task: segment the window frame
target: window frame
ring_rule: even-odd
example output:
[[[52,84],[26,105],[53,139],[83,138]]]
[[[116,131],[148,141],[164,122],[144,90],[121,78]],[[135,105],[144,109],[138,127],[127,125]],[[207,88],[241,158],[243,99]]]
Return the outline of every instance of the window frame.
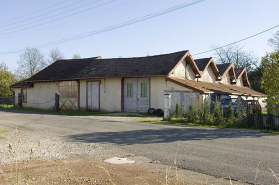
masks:
[[[127,83],[127,97],[129,98],[133,98],[133,93],[134,95],[133,91],[133,88],[134,84],[132,83]]]
[[[141,98],[148,98],[148,94],[147,83],[145,82],[143,83],[141,83]]]

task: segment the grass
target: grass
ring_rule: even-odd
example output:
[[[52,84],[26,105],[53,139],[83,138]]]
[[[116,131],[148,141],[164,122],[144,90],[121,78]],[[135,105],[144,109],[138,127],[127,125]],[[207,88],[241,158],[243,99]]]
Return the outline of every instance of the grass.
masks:
[[[0,129],[0,134],[8,131],[6,130]],[[4,138],[4,137],[0,135],[0,139],[3,138]]]
[[[5,107],[0,107],[0,110],[14,110],[19,111],[36,112],[46,113],[62,115],[73,116],[89,116],[96,115],[105,114],[114,113],[112,112],[93,111],[83,111],[65,110],[56,111],[54,110],[45,110],[41,109],[27,108],[22,108],[10,106],[9,108]]]
[[[278,134],[279,134],[279,130],[275,129],[276,130],[267,128],[259,129],[255,129],[246,127],[242,127],[235,125],[216,125],[206,124],[192,123],[183,118],[173,118],[170,120],[160,120],[142,119],[136,119],[136,120],[141,122],[158,123],[162,124],[179,125],[184,125],[198,127],[215,128],[223,129],[224,128],[244,129],[258,130],[263,133]]]
[[[36,109],[32,108],[24,108],[14,107],[11,105],[3,107],[0,106],[0,110],[11,110],[35,112],[47,113],[54,114],[72,116],[88,116],[106,114],[116,113],[118,112],[113,112],[95,111],[84,111],[66,110],[62,110],[58,111],[52,110]],[[130,115],[114,115],[117,117],[160,117],[154,114],[142,113],[138,113],[140,114]]]

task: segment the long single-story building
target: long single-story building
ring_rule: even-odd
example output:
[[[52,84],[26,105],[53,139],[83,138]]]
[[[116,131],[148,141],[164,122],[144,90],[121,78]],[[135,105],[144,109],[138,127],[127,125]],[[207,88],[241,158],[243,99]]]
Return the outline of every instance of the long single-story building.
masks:
[[[184,108],[188,108],[190,102],[215,101],[230,96],[241,96],[246,98],[262,100],[263,94],[249,88],[248,78],[244,71],[239,73],[240,76],[237,78],[232,64],[223,65],[218,68],[212,58],[194,60],[188,50],[167,54],[143,57],[103,59],[99,57],[80,59],[58,60],[38,73],[26,80],[15,84],[10,87],[15,91],[16,99],[16,103],[18,103],[17,94],[22,93],[22,107],[45,109],[54,109],[54,105],[55,93],[60,92],[60,109],[83,110],[89,110],[137,112],[147,112],[149,108],[164,109],[164,94],[168,93],[172,94],[172,106],[173,108],[178,100]]]

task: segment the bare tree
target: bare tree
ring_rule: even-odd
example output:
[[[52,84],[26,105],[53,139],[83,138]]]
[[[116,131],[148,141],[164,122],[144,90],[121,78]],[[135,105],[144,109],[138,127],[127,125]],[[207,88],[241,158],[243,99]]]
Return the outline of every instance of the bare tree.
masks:
[[[54,63],[56,61],[64,58],[64,54],[58,49],[60,48],[53,48],[49,53],[48,58],[49,56],[48,63],[50,64]]]
[[[279,49],[279,31],[277,31],[273,36],[273,38],[271,38],[268,40],[268,44],[275,49]]]
[[[44,55],[36,48],[27,48],[24,53],[20,55],[20,58],[17,63],[18,63],[19,67],[17,71],[18,75],[22,78],[28,78],[34,75],[40,71],[47,66],[44,60]]]
[[[253,52],[247,52],[242,49],[244,48],[237,45],[232,45],[234,46],[229,46],[224,48],[220,48],[215,46],[213,47],[215,50],[217,57],[216,62],[219,63],[233,63],[236,68],[246,67],[248,72],[253,70],[256,66],[257,68],[258,60],[258,59]]]
[[[72,58],[75,59],[81,59],[81,56],[78,54],[74,54]]]

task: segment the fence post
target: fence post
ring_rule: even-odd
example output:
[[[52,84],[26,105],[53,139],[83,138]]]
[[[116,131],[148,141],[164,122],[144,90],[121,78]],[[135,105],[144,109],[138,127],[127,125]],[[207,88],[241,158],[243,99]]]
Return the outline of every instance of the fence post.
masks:
[[[171,101],[171,94],[164,94],[165,98],[164,96],[164,117],[167,121],[168,120],[172,117],[170,115]]]
[[[55,93],[55,111],[59,111],[59,105],[60,93]]]
[[[22,93],[18,93],[18,106],[21,107],[22,107]]]

